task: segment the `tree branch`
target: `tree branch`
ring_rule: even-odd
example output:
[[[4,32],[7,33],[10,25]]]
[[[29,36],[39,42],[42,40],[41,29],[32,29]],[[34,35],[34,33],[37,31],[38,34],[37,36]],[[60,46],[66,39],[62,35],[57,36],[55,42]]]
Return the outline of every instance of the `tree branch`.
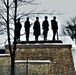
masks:
[[[6,8],[7,6],[7,5],[5,1],[6,0],[1,0],[5,6]]]
[[[7,21],[1,13],[0,15],[5,21],[6,23]]]

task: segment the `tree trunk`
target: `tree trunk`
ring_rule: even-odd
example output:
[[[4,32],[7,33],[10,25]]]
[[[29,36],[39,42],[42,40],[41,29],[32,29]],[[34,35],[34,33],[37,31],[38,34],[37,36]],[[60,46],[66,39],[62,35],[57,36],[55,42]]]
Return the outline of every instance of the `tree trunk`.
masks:
[[[14,43],[13,52],[12,50],[10,38],[10,34],[9,23],[9,0],[7,0],[7,29],[8,41],[9,49],[11,60],[11,75],[15,75],[15,56],[16,44],[16,37],[15,32],[16,28],[17,27],[15,27],[14,34]],[[14,21],[14,25],[16,26],[16,18],[17,8],[17,0],[15,0],[15,12]]]
[[[9,23],[9,0],[7,0],[7,30],[8,42],[9,49],[11,60],[11,75],[13,75],[12,71],[13,69],[12,70],[13,65],[12,58],[12,51],[10,38],[10,34]]]
[[[14,57],[12,57],[11,60],[11,75],[15,75],[15,68]]]
[[[12,64],[11,68],[12,67],[11,71],[12,69],[11,75],[15,75],[15,57],[16,45],[16,21],[17,9],[17,0],[14,1],[15,5],[15,8],[14,19],[15,30],[14,31],[14,44],[12,54],[13,52],[12,56],[13,54],[11,61],[11,66]]]

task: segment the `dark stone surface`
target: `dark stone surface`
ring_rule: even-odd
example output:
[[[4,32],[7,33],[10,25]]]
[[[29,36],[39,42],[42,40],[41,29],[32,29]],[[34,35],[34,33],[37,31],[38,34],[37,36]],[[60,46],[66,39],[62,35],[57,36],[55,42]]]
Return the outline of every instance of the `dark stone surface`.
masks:
[[[48,40],[46,41],[18,41],[17,44],[26,44],[27,43],[31,44],[36,43],[64,43],[60,40],[51,41],[53,40]]]
[[[0,54],[4,54],[5,52],[5,50],[4,49],[0,49]]]
[[[31,48],[29,49],[34,48],[68,48],[66,47],[71,48],[72,48],[72,45],[70,44],[57,43],[46,43],[48,44],[44,43],[46,44],[42,43],[37,43],[39,44],[17,44],[16,48],[22,49],[25,48],[23,49],[27,49]],[[8,49],[9,46],[7,45],[5,45],[5,49]],[[13,49],[13,44],[12,47]]]

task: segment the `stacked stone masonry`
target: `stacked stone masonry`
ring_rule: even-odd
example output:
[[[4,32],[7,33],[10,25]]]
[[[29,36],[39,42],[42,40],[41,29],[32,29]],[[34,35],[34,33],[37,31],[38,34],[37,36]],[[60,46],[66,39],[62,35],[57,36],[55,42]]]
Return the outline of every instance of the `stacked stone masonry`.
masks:
[[[10,62],[11,58],[10,60],[10,55],[8,54],[0,54],[0,75],[10,75],[10,69],[11,69],[10,65],[11,63]]]
[[[74,66],[72,56],[71,49],[71,45],[57,44],[45,44],[47,45],[41,44],[37,45],[31,44],[33,45],[28,45],[24,44],[26,45],[17,45],[16,55],[15,60],[28,60],[26,59],[31,60],[50,60],[50,62],[48,63],[32,63],[28,62],[28,75],[74,75]],[[27,68],[25,67],[27,66],[26,62],[24,63],[16,63],[18,62],[15,63],[16,67],[16,71],[17,75],[26,75]],[[6,46],[6,51],[7,55],[9,53],[8,46]]]

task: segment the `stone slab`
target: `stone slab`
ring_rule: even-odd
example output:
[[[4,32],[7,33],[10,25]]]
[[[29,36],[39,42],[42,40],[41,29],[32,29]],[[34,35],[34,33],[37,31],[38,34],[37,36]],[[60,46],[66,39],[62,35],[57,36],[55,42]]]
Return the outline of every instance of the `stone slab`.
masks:
[[[64,43],[60,40],[54,40],[56,41],[51,40],[48,40],[44,41],[18,41],[17,44],[23,44],[30,43],[28,44],[39,43]]]

